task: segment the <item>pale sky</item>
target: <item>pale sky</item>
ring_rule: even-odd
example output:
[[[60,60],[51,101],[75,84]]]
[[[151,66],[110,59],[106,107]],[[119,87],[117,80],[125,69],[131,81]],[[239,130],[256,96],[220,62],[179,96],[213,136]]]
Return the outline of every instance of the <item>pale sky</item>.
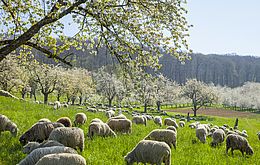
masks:
[[[189,24],[195,25],[190,30],[190,35],[189,41],[190,47],[194,52],[198,53],[209,54],[214,53],[219,54],[236,53],[239,55],[247,55],[260,56],[260,0],[188,0],[187,8],[189,13],[187,17]]]

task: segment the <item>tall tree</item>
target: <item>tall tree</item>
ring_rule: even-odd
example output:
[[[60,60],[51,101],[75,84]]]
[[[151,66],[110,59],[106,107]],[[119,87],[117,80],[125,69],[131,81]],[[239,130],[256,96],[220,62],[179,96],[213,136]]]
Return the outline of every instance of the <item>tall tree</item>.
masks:
[[[134,59],[135,63],[154,67],[158,65],[158,59],[161,54],[162,49],[167,53],[172,54],[182,60],[189,56],[185,53],[180,53],[180,49],[189,50],[186,39],[188,35],[187,33],[189,26],[184,15],[188,12],[183,6],[183,0],[166,1],[150,0],[119,0],[121,1],[109,0],[104,1],[98,0],[37,0],[33,1],[27,0],[18,0],[14,1],[8,0],[0,0],[0,11],[1,15],[0,20],[1,31],[0,40],[0,62],[12,52],[21,47],[30,50],[33,48],[42,52],[48,57],[59,60],[67,64],[71,65],[66,56],[61,57],[59,54],[71,48],[71,46],[81,49],[82,43],[91,48],[107,47],[111,54],[115,55],[120,63],[127,63]],[[72,17],[70,24],[76,25],[72,28],[78,28],[78,32],[72,37],[68,37],[64,35],[64,22],[60,19]],[[134,54],[138,58],[133,58]]]

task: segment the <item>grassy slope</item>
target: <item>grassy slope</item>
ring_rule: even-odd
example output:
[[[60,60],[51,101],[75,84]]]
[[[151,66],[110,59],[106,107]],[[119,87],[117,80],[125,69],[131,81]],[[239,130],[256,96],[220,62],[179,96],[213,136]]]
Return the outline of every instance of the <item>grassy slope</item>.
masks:
[[[70,117],[72,121],[76,112],[85,112],[88,117],[88,121],[85,125],[81,127],[84,131],[86,136],[90,120],[94,118],[99,118],[105,121],[107,120],[104,114],[100,113],[94,114],[80,110],[75,107],[70,107],[68,110],[63,108],[57,111],[53,111],[51,107],[43,105],[34,104],[27,102],[21,102],[6,98],[0,97],[0,114],[4,114],[17,124],[20,131],[17,138],[11,138],[9,132],[5,132],[0,135],[0,164],[16,164],[26,156],[21,152],[22,147],[19,143],[19,136],[32,126],[31,125],[41,118],[48,118],[53,121],[57,120],[59,117],[66,116]],[[195,139],[195,131],[187,127],[181,128],[178,129],[177,150],[172,149],[172,164],[253,164],[260,164],[260,142],[257,138],[256,134],[260,129],[260,118],[257,117],[252,119],[241,118],[239,122],[239,129],[247,129],[249,137],[248,139],[255,152],[255,153],[251,158],[243,157],[239,151],[234,151],[234,156],[233,158],[229,152],[229,156],[225,156],[225,146],[224,144],[216,148],[212,148],[208,145],[211,141],[210,137],[207,140],[207,144],[201,144],[200,142],[192,144],[192,139]],[[105,138],[97,137],[92,141],[86,138],[85,143],[85,149],[81,154],[86,158],[87,164],[103,164],[107,165],[112,164],[124,164],[123,156],[128,152],[153,129],[158,128],[152,121],[149,121],[147,127],[140,125],[133,125],[133,133],[130,135],[118,135],[118,138]],[[220,118],[214,117],[214,119],[211,123],[219,125],[226,123],[230,125],[234,124],[235,119],[231,118]]]

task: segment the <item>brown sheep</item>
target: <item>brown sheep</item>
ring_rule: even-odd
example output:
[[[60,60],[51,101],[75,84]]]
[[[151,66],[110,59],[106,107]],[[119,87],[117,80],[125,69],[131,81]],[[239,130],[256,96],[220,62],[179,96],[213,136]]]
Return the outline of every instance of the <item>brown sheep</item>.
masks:
[[[57,122],[62,124],[66,127],[72,127],[72,123],[70,119],[67,117],[62,117],[58,119]]]
[[[231,148],[232,155],[233,155],[233,151],[236,150],[240,150],[240,152],[241,152],[243,156],[245,151],[247,155],[253,155],[253,153],[254,153],[252,148],[249,144],[246,138],[243,137],[239,135],[233,134],[231,134],[227,136],[226,141],[226,154],[227,154],[229,149]]]

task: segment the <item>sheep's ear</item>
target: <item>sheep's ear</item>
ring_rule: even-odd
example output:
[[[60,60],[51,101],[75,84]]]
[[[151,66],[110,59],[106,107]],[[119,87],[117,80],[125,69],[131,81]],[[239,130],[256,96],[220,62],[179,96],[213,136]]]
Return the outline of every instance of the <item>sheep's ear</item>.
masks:
[[[11,132],[14,133],[16,132],[16,129],[14,128],[12,128]]]

